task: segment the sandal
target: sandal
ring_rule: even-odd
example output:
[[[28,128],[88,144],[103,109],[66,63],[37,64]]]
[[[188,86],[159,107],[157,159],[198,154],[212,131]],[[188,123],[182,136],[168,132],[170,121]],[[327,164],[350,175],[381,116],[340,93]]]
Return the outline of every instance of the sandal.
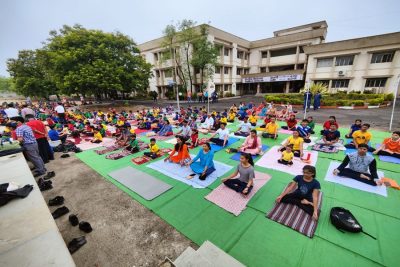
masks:
[[[54,198],[49,200],[48,202],[49,206],[58,206],[64,204],[64,197],[62,196],[57,196]]]
[[[78,250],[84,245],[87,243],[85,236],[80,236],[82,237],[75,238],[71,240],[68,244],[68,249],[71,254],[75,253]]]
[[[93,232],[91,231],[93,230],[91,226],[88,222],[83,221],[79,223],[79,229],[87,233]]]

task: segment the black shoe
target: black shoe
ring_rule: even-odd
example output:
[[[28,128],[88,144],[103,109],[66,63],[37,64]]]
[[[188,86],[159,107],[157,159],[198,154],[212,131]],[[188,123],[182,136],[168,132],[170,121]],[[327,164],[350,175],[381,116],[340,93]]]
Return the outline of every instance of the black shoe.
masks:
[[[50,171],[52,172],[48,172],[44,177],[43,176],[44,180],[48,180],[54,177],[55,177],[55,172],[54,171]]]
[[[34,177],[38,177],[44,175],[44,173],[35,172],[33,175]]]
[[[71,254],[72,254],[78,250],[84,245],[87,243],[85,236],[82,236],[77,238],[71,239],[73,240],[68,243],[68,249]]]
[[[69,222],[70,222],[72,226],[77,226],[79,224],[79,220],[77,216],[75,214],[71,214],[69,217]]]
[[[71,156],[68,154],[64,154],[59,157],[63,158],[67,158]]]
[[[55,210],[52,214],[53,218],[56,219],[68,213],[69,211],[70,210],[66,207],[65,206],[61,207]]]
[[[58,206],[64,204],[64,197],[62,196],[57,196],[54,198],[49,200],[48,204],[50,205],[48,206]]]
[[[91,226],[88,222],[83,221],[79,223],[79,229],[87,233],[93,232],[91,231],[93,230]]]
[[[52,183],[49,183],[49,181],[43,181],[39,186],[40,191],[45,191],[49,190],[53,188]]]

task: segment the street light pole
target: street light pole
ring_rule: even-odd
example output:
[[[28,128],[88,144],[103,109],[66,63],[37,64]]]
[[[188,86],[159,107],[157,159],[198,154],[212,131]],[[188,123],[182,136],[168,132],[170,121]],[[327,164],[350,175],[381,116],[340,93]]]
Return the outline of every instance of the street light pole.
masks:
[[[179,90],[177,85],[176,84],[175,82],[174,85],[176,88],[177,103],[178,110],[180,110],[179,95]]]
[[[389,131],[392,131],[392,127],[394,115],[395,107],[397,98],[398,90],[400,83],[400,73],[397,78],[397,84],[395,90],[393,102],[392,109],[391,118],[390,120]]]

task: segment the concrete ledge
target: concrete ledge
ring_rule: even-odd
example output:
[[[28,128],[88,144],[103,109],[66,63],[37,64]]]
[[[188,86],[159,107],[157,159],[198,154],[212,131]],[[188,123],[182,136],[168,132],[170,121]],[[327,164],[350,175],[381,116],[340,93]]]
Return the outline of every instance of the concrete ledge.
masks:
[[[22,153],[13,155],[0,157],[0,165],[2,166],[0,178],[0,183],[14,182],[22,186],[29,184],[33,185],[34,189],[26,198],[13,200],[4,206],[0,207],[0,266],[70,266],[76,266],[71,256],[50,212],[23,156]]]

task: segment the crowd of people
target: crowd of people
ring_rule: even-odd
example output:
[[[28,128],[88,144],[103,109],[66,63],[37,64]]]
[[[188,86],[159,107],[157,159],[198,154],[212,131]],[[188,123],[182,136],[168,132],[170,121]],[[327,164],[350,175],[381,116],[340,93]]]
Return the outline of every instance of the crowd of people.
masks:
[[[203,181],[216,170],[214,162],[214,153],[211,144],[222,147],[228,147],[230,137],[244,138],[243,144],[229,151],[241,152],[240,161],[234,173],[221,181],[228,187],[246,196],[251,192],[255,178],[253,156],[262,154],[262,139],[277,140],[279,130],[290,131],[291,135],[279,147],[280,158],[276,159],[278,163],[293,167],[294,158],[304,159],[303,143],[312,143],[312,135],[320,139],[315,142],[319,148],[357,149],[356,151],[347,155],[340,166],[334,171],[335,175],[350,178],[373,186],[377,185],[377,162],[370,153],[400,158],[400,131],[395,131],[376,149],[371,146],[372,135],[369,124],[357,119],[344,137],[351,140],[345,144],[339,130],[339,125],[334,116],[330,116],[323,124],[323,128],[319,134],[315,132],[315,123],[312,116],[302,120],[296,119],[296,112],[290,103],[281,106],[264,102],[257,105],[250,103],[233,104],[228,110],[207,112],[206,106],[181,108],[177,110],[171,105],[164,108],[156,106],[151,109],[120,111],[111,108],[107,111],[83,109],[79,106],[67,110],[61,102],[42,102],[35,104],[30,103],[18,104],[10,103],[0,109],[0,123],[6,127],[1,134],[2,140],[18,141],[22,147],[25,156],[34,166],[33,174],[48,179],[54,176],[54,172],[48,172],[45,164],[54,159],[55,147],[71,142],[77,144],[87,137],[94,143],[101,143],[106,136],[116,139],[111,151],[122,147],[130,155],[145,149],[144,155],[154,159],[162,155],[157,144],[158,137],[176,136],[176,142],[171,153],[166,156],[163,160],[190,168],[193,173],[186,178],[191,179],[197,175]],[[278,202],[291,203],[298,206],[315,218],[317,218],[315,198],[321,186],[315,178],[316,168],[307,164],[303,170],[303,174],[295,177],[292,184],[277,198]],[[143,146],[143,142],[137,136],[137,131],[147,131],[146,135],[150,137],[150,143]],[[189,149],[201,146],[196,157],[191,158]],[[227,125],[239,121],[238,128],[231,132]],[[199,138],[199,133],[206,134],[205,138]],[[280,127],[277,121],[282,121],[284,125]]]

